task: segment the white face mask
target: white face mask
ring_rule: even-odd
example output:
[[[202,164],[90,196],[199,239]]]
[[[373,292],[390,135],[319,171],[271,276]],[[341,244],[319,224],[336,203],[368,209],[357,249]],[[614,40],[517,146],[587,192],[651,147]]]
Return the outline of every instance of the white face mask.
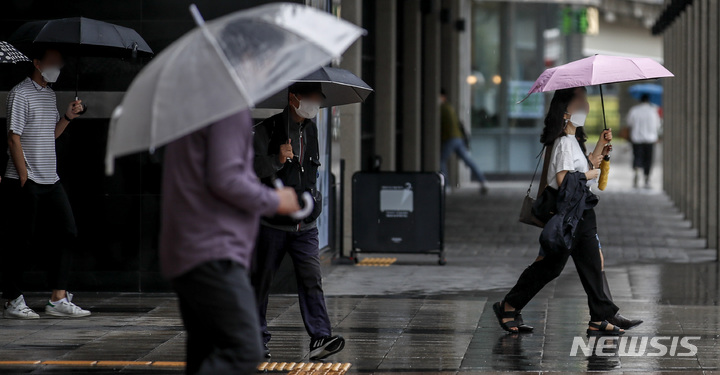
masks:
[[[56,82],[60,74],[60,68],[56,67],[48,67],[41,71],[41,75],[45,80],[47,82],[52,83]]]
[[[294,108],[297,114],[302,117],[306,119],[312,119],[316,117],[318,113],[320,108],[320,104],[316,102],[305,100],[299,100],[299,106]]]
[[[575,113],[571,114],[571,115],[568,121],[572,123],[574,126],[579,127],[583,127],[586,120],[588,114],[584,111],[576,111]]]

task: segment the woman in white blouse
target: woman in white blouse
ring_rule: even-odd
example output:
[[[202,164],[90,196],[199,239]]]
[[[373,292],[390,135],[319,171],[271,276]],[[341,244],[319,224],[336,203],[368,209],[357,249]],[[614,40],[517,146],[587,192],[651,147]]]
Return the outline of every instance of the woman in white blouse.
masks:
[[[578,224],[573,245],[570,251],[562,253],[547,253],[541,248],[540,255],[521,275],[516,284],[503,300],[494,304],[493,308],[502,328],[510,332],[530,332],[533,328],[523,323],[520,311],[545,285],[560,275],[569,257],[572,257],[587,296],[591,316],[587,333],[591,335],[620,335],[625,331],[607,321],[616,316],[618,308],[603,289],[603,261],[598,239],[595,213],[593,209],[587,209]],[[583,129],[589,106],[585,87],[556,91],[550,105],[540,142],[548,147],[552,147],[551,161],[548,168],[547,181],[549,187],[555,189],[560,187],[567,173],[584,173],[588,186],[596,182],[600,173],[598,166],[602,159],[611,149],[608,144],[612,139],[611,130],[604,130],[593,152],[588,154],[585,146],[586,136]]]

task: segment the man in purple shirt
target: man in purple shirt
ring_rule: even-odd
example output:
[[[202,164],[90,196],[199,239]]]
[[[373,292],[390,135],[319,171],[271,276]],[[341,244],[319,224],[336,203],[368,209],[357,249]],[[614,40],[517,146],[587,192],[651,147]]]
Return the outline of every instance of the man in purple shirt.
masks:
[[[245,111],[228,117],[171,143],[167,146],[164,159],[162,206],[162,224],[159,253],[162,273],[169,280],[178,295],[180,310],[187,333],[187,374],[253,374],[263,354],[254,294],[247,272],[251,259],[261,215],[290,214],[300,209],[295,191],[290,188],[275,190],[259,183],[253,168],[252,125],[249,113]]]

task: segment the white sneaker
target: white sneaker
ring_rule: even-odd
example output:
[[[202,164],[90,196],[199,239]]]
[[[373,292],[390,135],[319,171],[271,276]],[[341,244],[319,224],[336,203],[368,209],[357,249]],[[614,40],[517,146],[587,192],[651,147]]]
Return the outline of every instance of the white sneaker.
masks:
[[[57,317],[69,317],[74,318],[85,317],[91,315],[91,312],[83,309],[71,302],[73,295],[68,292],[66,298],[62,300],[55,302],[48,301],[45,310],[46,314]]]
[[[7,319],[38,319],[39,315],[26,305],[24,298],[22,295],[12,301],[6,302],[3,314],[3,317]]]

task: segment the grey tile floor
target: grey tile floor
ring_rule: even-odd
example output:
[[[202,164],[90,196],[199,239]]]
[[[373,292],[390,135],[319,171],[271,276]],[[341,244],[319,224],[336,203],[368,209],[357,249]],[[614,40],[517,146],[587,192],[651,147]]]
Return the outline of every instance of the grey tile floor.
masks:
[[[536,327],[534,334],[507,335],[498,326],[490,305],[499,300],[537,253],[538,229],[516,223],[516,219],[525,187],[519,183],[493,183],[491,195],[483,197],[470,190],[456,191],[448,197],[447,232],[448,265],[438,267],[435,255],[397,254],[398,261],[389,267],[334,266],[324,279],[328,306],[335,332],[348,339],[345,350],[329,360],[353,363],[352,373],[454,374],[568,372],[606,371],[635,373],[658,372],[720,372],[720,278],[715,249],[705,249],[705,243],[659,191],[632,190],[620,177],[628,174],[616,162],[617,188],[602,193],[598,214],[599,231],[606,260],[606,270],[614,299],[624,315],[645,320],[644,324],[624,336],[637,342],[656,340],[656,345],[672,347],[672,337],[689,338],[697,350],[689,356],[648,355],[661,352],[651,344],[642,356],[623,355],[632,341],[599,343],[600,350],[587,343],[584,335],[588,318],[587,302],[571,261],[559,278],[547,286],[522,312],[527,323]],[[95,311],[91,318],[82,320],[42,319],[35,321],[0,320],[0,373],[180,373],[179,369],[107,367],[2,366],[4,360],[82,360],[183,361],[184,357],[184,335],[173,295],[133,294],[92,294],[77,292],[76,302]],[[306,362],[309,342],[304,330],[295,295],[273,295],[269,310],[273,362]],[[576,339],[593,354],[570,355]],[[41,309],[45,296],[31,295],[28,299],[31,306]],[[676,345],[675,353],[688,352],[682,345]]]

